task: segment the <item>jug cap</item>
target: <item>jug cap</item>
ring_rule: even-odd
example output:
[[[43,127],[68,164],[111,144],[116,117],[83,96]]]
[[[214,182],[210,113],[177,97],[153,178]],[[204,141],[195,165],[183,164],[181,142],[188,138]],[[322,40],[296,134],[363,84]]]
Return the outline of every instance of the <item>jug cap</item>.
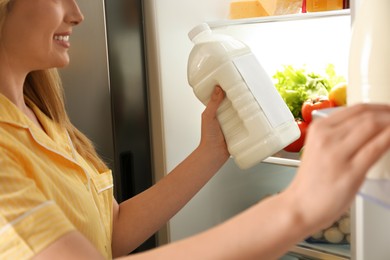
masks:
[[[188,36],[191,41],[199,34],[206,31],[211,33],[211,30],[208,24],[206,23],[201,23],[193,28],[188,34]]]

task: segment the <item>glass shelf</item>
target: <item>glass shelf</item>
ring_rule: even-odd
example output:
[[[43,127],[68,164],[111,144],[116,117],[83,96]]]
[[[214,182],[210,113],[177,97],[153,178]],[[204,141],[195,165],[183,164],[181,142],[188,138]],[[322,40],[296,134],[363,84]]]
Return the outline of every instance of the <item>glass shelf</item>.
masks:
[[[321,244],[311,244],[303,242],[295,246],[289,251],[296,254],[314,259],[331,260],[345,260],[350,259],[350,245],[343,245]]]
[[[321,12],[303,13],[286,15],[272,16],[260,17],[256,18],[234,19],[230,19],[215,21],[211,21],[207,23],[212,29],[222,27],[234,25],[250,24],[267,23],[274,22],[289,21],[300,20],[304,20],[335,16],[343,16],[350,15],[350,9],[344,9],[342,10],[329,11]]]
[[[297,167],[300,165],[300,161],[299,158],[300,154],[298,153],[293,153],[287,152],[282,150],[270,157],[269,157],[262,161],[265,163],[275,164],[285,166],[293,167]]]

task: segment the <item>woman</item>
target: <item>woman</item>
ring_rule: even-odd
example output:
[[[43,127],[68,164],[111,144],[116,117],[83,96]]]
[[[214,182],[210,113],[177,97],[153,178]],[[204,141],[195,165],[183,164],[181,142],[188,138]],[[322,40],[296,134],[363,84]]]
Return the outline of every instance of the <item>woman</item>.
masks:
[[[73,28],[84,19],[75,0],[0,0],[0,205],[0,259],[108,259],[115,257],[125,256],[153,234],[191,199],[230,157],[216,117],[216,110],[225,96],[218,86],[202,115],[202,131],[200,145],[165,178],[146,191],[118,205],[113,197],[111,173],[96,153],[90,141],[71,124],[64,108],[62,88],[55,68],[66,66],[69,62],[68,50],[70,46],[69,39]],[[255,205],[232,219],[198,235],[147,252],[126,256],[135,259],[274,259],[282,255],[293,245],[309,235],[330,224],[346,210],[364,179],[366,171],[390,146],[390,107],[385,105],[359,105],[336,113],[328,118],[314,122],[308,134],[305,155],[296,177],[286,190]]]

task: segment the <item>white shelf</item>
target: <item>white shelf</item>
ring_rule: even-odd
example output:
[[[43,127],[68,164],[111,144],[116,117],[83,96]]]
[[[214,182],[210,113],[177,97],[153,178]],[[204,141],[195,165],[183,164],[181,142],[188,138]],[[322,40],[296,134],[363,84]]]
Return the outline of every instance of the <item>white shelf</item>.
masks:
[[[230,19],[215,21],[207,22],[211,29],[215,28],[235,25],[250,24],[266,23],[275,22],[287,21],[302,20],[314,19],[323,18],[334,16],[343,16],[350,15],[350,9],[342,9],[344,10],[329,11],[323,12],[303,13],[286,15],[272,16],[260,17],[256,18],[234,19]]]
[[[300,157],[299,153],[294,153],[286,152],[282,150],[282,151],[279,152],[270,157],[269,157],[262,161],[265,163],[267,163],[279,165],[291,167],[298,167],[300,164],[299,155]]]

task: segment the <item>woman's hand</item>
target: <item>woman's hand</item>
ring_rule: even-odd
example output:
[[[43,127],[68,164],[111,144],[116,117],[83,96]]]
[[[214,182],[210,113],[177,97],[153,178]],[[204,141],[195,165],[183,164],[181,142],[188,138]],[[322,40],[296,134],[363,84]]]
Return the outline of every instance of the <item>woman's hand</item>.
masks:
[[[218,86],[216,86],[214,91],[206,108],[202,114],[202,121],[201,136],[200,147],[204,146],[210,152],[217,153],[228,158],[229,154],[223,133],[220,126],[219,122],[217,118],[217,111],[219,107],[224,99],[225,95],[222,89]]]
[[[364,181],[367,172],[370,168],[390,147],[390,106],[386,105],[361,104],[350,107],[335,112],[328,117],[314,121],[309,128],[301,164],[296,177],[286,192],[296,201],[296,206],[303,214],[304,220],[314,228],[320,229],[322,223],[325,228],[347,210],[355,195]]]

